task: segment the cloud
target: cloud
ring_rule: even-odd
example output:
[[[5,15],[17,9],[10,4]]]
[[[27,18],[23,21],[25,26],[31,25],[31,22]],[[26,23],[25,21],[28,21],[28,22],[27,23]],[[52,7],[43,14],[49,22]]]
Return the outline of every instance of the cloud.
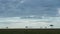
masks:
[[[37,20],[33,19],[22,19],[19,17],[9,17],[11,18],[7,17],[9,18],[0,18],[1,20],[0,19],[0,24],[3,24],[1,25],[0,26],[2,27],[7,27],[8,26],[10,28],[19,28],[17,27],[22,28],[24,28],[25,26],[32,27],[36,27],[34,26],[38,27],[36,26],[41,27],[38,25],[42,25],[40,26],[45,25],[48,23],[42,22],[37,22],[41,19],[35,19]],[[4,25],[5,25],[6,26],[4,26]]]
[[[45,28],[45,27],[49,28],[50,26],[48,25],[53,24],[54,26],[54,28],[58,26],[59,28],[60,25],[57,24],[60,22],[59,19],[60,21],[60,17],[49,17],[49,20],[48,18],[38,19],[21,19],[21,17],[9,17],[7,18],[0,18],[0,28],[6,28],[4,27],[15,28],[25,28],[25,26],[28,26],[30,28],[38,28],[42,27]]]
[[[38,26],[39,28],[42,24],[42,26],[47,24],[48,25],[50,23],[54,24],[55,22],[56,24],[55,23],[56,27],[58,24],[57,23],[59,23],[60,21],[59,22],[60,18],[60,17],[55,17],[58,16],[59,16],[60,12],[60,8],[59,10],[60,4],[60,0],[0,0],[0,20],[1,26],[7,25],[6,26],[10,25],[8,26],[11,27],[16,27],[14,26],[19,27],[19,24],[23,24],[25,25],[20,25],[21,28],[22,26],[25,27],[28,23],[29,25],[28,24],[29,28],[32,24],[33,27],[37,26],[36,27]],[[28,17],[28,19],[24,19],[24,17]],[[41,16],[46,16],[46,18],[44,17]],[[57,9],[58,9],[58,10],[57,11]],[[53,16],[54,16],[54,17],[53,18]],[[4,18],[1,18],[2,17]],[[23,18],[23,19],[22,20],[22,18]],[[29,20],[29,18],[30,18],[30,19]],[[33,18],[34,18],[34,19],[33,20]],[[37,19],[36,20],[36,18],[37,18]],[[41,18],[41,19],[40,20],[40,18]],[[49,22],[49,23],[48,24],[48,22]],[[40,24],[40,25],[39,26],[39,24]],[[11,26],[11,25],[12,25],[13,26]],[[3,25],[2,25],[2,24],[3,24]]]
[[[60,17],[60,8],[56,9],[58,10],[58,14]]]
[[[21,0],[20,3],[24,3],[25,1],[26,0]]]
[[[25,26],[28,26],[30,28],[37,28],[38,26],[38,28],[47,26],[48,24],[44,22],[39,22],[41,23],[33,22],[35,23],[31,22],[27,22],[29,23],[25,22],[23,23],[15,23],[8,25],[8,27],[13,28],[25,28]]]
[[[60,3],[59,0],[1,0],[0,5],[1,5],[0,8],[0,17],[14,17],[18,16],[19,17],[20,16],[33,15],[41,16],[46,14],[46,16],[57,16],[55,15],[59,12],[57,12],[57,8],[60,7]],[[20,2],[21,2],[21,3],[20,4]],[[24,2],[24,3],[23,4],[23,2]]]

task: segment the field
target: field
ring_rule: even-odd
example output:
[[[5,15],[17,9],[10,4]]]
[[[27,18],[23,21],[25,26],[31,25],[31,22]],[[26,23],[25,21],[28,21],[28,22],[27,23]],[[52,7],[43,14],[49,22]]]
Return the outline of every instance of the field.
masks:
[[[0,29],[0,34],[60,34],[60,29]]]

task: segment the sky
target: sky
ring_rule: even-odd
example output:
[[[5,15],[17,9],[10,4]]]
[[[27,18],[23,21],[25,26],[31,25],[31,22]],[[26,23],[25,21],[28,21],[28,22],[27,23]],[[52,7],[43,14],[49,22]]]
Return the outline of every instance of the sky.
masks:
[[[48,25],[53,24],[54,26],[54,28],[60,28],[60,22],[59,24],[60,20],[59,22],[60,18],[60,0],[0,0],[0,28],[6,28],[4,27],[15,28],[25,28],[25,26],[29,26],[29,28],[36,28],[40,27],[38,28],[43,27],[49,27],[47,28],[51,27]]]

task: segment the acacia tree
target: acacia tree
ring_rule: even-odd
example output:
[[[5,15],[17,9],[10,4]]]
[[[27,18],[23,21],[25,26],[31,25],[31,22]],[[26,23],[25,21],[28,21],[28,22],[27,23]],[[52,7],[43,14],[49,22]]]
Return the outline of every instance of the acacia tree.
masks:
[[[51,24],[50,26],[52,29],[54,25]]]
[[[28,26],[25,26],[25,28],[28,28]]]
[[[9,28],[7,27],[6,27],[7,29]]]

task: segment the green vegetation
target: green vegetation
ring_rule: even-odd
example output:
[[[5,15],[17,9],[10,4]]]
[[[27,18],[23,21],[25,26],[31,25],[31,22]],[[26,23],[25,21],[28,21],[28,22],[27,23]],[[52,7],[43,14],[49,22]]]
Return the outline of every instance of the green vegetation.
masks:
[[[0,34],[60,34],[60,29],[0,29]]]

